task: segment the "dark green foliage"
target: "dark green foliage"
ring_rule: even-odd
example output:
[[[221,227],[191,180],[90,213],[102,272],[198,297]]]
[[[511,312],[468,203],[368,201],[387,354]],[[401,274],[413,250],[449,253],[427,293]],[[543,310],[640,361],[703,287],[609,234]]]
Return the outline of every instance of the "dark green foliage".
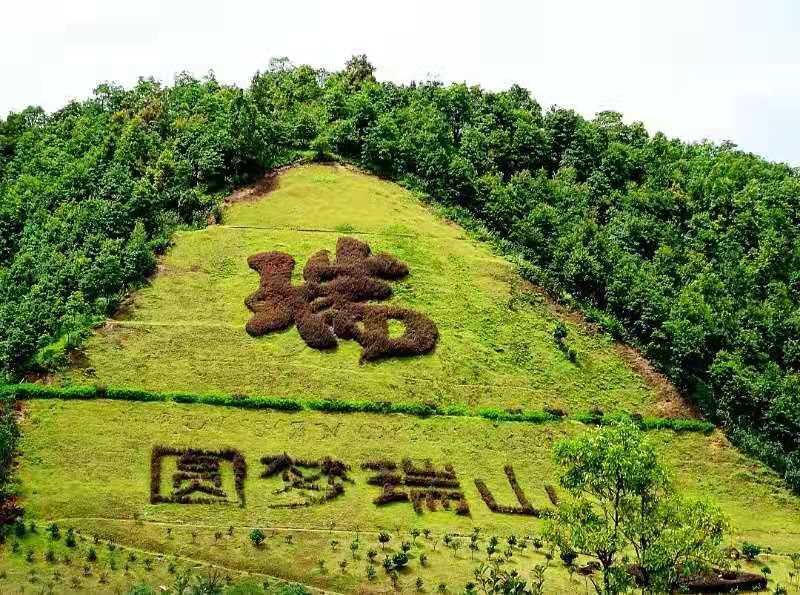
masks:
[[[252,544],[256,547],[261,547],[266,538],[266,536],[261,529],[256,528],[251,531],[249,535],[249,538]]]
[[[22,519],[17,519],[14,525],[14,531],[17,538],[24,538],[27,532],[27,527]]]
[[[12,464],[19,437],[19,431],[13,405],[13,400],[7,396],[0,394],[0,525],[11,523],[22,514],[22,510],[15,504],[11,487],[9,481],[13,472]]]
[[[300,152],[342,158],[428,195],[453,219],[517,258],[522,274],[579,307],[599,326],[636,344],[713,419],[735,430],[734,440],[778,469],[798,489],[800,482],[800,356],[800,176],[796,170],[737,150],[732,144],[688,143],[647,132],[640,123],[626,124],[619,113],[604,112],[589,121],[573,111],[556,107],[545,110],[519,86],[498,92],[432,81],[403,86],[376,80],[368,59],[356,56],[342,71],[329,73],[277,59],[244,90],[182,75],[168,88],[146,78],[129,90],[102,84],[90,100],[72,103],[52,115],[34,107],[0,120],[0,376],[18,377],[26,367],[50,368],[64,363],[63,352],[81,341],[90,322],[111,312],[126,293],[154,269],[154,253],[164,249],[174,227],[203,225],[218,216],[218,198],[239,181],[289,161]]]
[[[404,551],[400,551],[393,554],[391,559],[392,563],[394,569],[400,569],[404,567],[408,564],[409,560],[408,554]]]
[[[761,554],[762,550],[760,546],[756,544],[749,542],[744,542],[741,547],[741,552],[744,557],[749,561],[753,561],[757,556]]]
[[[47,532],[49,533],[52,540],[56,541],[60,539],[60,529],[57,523],[50,523],[47,528]]]
[[[259,111],[271,110],[267,96],[258,108],[241,90],[219,84],[213,77],[200,81],[182,73],[170,88],[144,78],[131,90],[105,84],[98,87],[90,100],[72,103],[51,115],[31,108],[0,123],[0,372],[13,375],[29,364],[44,368],[64,364],[63,351],[80,343],[90,322],[111,312],[130,288],[142,282],[155,268],[154,253],[167,247],[171,231],[179,226],[200,226],[218,215],[218,198],[236,183],[292,157],[290,147],[263,126],[256,132]]]
[[[574,562],[577,557],[577,553],[571,550],[568,549],[560,551],[560,557],[565,566],[571,566]]]
[[[173,402],[189,404],[202,404],[260,410],[299,411],[307,410],[331,413],[366,413],[387,414],[400,413],[422,417],[436,416],[479,417],[493,421],[532,423],[538,424],[568,419],[566,412],[559,410],[535,411],[511,411],[489,408],[484,408],[474,411],[458,406],[438,407],[424,403],[401,403],[324,399],[287,399],[255,396],[245,397],[234,395],[208,395],[184,393],[164,393],[132,389],[117,389],[87,386],[53,387],[36,384],[22,383],[10,385],[0,385],[0,397],[11,397],[22,400],[35,399],[68,399],[87,400],[103,398],[144,402]],[[643,430],[669,429],[680,432],[711,432],[715,427],[713,423],[694,419],[652,418],[637,417],[632,419],[625,415],[603,416],[601,411],[582,414],[577,414],[570,418],[587,424],[601,425],[631,419]],[[367,462],[374,466],[384,465],[385,461]]]

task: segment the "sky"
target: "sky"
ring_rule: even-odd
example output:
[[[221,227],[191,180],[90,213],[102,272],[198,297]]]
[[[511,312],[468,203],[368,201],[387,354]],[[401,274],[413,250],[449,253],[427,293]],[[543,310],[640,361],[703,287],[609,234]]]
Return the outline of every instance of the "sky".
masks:
[[[659,131],[688,140],[732,141],[744,150],[798,167],[800,158],[800,2],[789,0],[547,0],[469,0],[339,1],[151,0],[29,0],[0,6],[0,117],[34,103],[52,111],[70,100],[88,97],[101,80],[131,85],[141,76],[151,76],[169,83],[180,70],[202,75],[212,69],[220,81],[246,85],[257,70],[265,68],[272,57],[288,56],[292,62],[338,70],[352,54],[367,53],[379,79],[401,83],[428,78],[476,84],[489,89],[503,89],[516,82],[530,90],[544,108],[554,104],[573,108],[589,117],[604,109],[622,112],[627,121],[641,120],[651,132]]]

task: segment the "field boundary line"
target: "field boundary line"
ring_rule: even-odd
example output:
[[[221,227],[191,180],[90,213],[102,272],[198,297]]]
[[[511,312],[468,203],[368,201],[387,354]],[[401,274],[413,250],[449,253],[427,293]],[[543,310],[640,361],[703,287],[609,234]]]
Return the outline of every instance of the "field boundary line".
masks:
[[[188,523],[180,521],[152,520],[106,517],[63,517],[55,519],[46,519],[47,523],[53,522],[66,524],[70,522],[93,521],[126,524],[144,524],[154,526],[199,528],[204,529],[220,529],[228,526],[200,523]],[[281,532],[309,533],[316,534],[322,533],[337,534],[354,534],[377,535],[383,530],[359,529],[350,529],[299,527],[284,525],[267,526],[263,525],[232,525],[236,529],[245,530],[259,528],[266,531]],[[761,535],[770,532],[758,529],[737,530],[736,535]],[[770,555],[789,557],[793,552],[785,552],[773,550]],[[448,532],[454,537],[467,537],[471,534]],[[800,532],[783,532],[787,535],[800,535]],[[200,560],[201,563],[208,564]],[[273,576],[265,574],[263,576]]]
[[[410,234],[375,231],[359,231],[351,230],[346,232],[334,229],[316,228],[298,228],[287,226],[268,226],[219,224],[207,228],[256,230],[267,231],[275,231],[305,233],[338,234],[343,235],[352,235],[390,237],[417,239],[423,237],[427,239],[461,241],[470,241],[469,237],[463,237],[443,236],[420,234]]]

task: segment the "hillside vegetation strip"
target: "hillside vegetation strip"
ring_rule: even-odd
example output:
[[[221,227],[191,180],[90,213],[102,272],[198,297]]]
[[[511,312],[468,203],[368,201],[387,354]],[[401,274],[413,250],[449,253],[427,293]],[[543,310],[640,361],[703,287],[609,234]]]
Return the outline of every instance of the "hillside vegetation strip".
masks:
[[[61,399],[66,400],[102,400],[142,402],[171,402],[187,404],[201,404],[257,410],[270,410],[291,412],[312,411],[339,413],[405,414],[420,417],[442,416],[449,417],[475,417],[497,422],[511,422],[536,424],[569,420],[591,425],[602,425],[611,424],[622,419],[631,420],[642,430],[673,430],[679,432],[699,432],[708,433],[714,430],[714,424],[703,420],[647,417],[639,415],[614,414],[606,415],[597,411],[568,416],[562,411],[509,411],[491,408],[472,410],[464,406],[438,407],[428,404],[358,401],[339,399],[288,399],[264,397],[245,397],[238,395],[226,395],[183,393],[165,393],[132,389],[85,386],[81,387],[49,387],[37,384],[0,385],[0,397],[27,400]]]

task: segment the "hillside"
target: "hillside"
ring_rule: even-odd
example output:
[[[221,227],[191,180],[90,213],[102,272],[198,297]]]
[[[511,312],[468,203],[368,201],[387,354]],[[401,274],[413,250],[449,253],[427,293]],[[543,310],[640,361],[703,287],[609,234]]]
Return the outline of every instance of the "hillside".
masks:
[[[412,528],[432,530],[432,536],[413,538],[412,561],[400,577],[401,587],[411,591],[419,575],[431,591],[442,581],[456,592],[471,575],[475,563],[469,551],[450,551],[440,543],[446,533],[468,535],[475,526],[485,535],[533,535],[542,525],[534,515],[491,512],[474,480],[482,479],[502,505],[513,505],[516,499],[502,468],[510,464],[521,487],[537,510],[552,505],[545,487],[556,483],[550,449],[557,440],[586,430],[578,415],[594,409],[680,419],[692,413],[669,389],[634,370],[631,355],[573,315],[555,307],[489,247],[440,217],[401,187],[341,166],[309,165],[282,172],[268,191],[239,196],[225,208],[221,224],[178,233],[152,279],[95,332],[55,385],[137,389],[142,391],[234,394],[242,401],[255,397],[431,404],[444,413],[447,406],[533,411],[562,409],[567,417],[531,423],[485,419],[472,415],[413,415],[262,410],[173,402],[37,399],[25,400],[19,474],[26,510],[43,525],[53,522],[143,553],[127,575],[110,569],[112,581],[98,584],[97,576],[79,579],[84,592],[109,592],[133,577],[148,577],[140,558],[152,556],[155,576],[165,577],[168,564],[215,563],[231,574],[270,575],[340,592],[391,587],[382,571],[372,584],[365,576],[365,555],[382,529],[391,532],[390,552],[397,550]],[[360,345],[340,339],[337,349],[321,351],[306,346],[295,327],[256,338],[244,332],[251,314],[243,302],[259,285],[246,259],[259,251],[282,251],[295,258],[294,285],[309,257],[322,248],[332,251],[341,236],[355,237],[408,263],[409,275],[391,284],[395,295],[386,303],[422,312],[438,326],[439,341],[429,355],[359,363]],[[776,474],[736,451],[719,431],[708,432],[649,431],[686,494],[716,500],[733,522],[731,544],[749,540],[772,549],[760,559],[771,566],[774,580],[786,581],[791,565],[788,554],[800,549],[800,499],[790,494]],[[154,446],[234,449],[248,464],[240,487],[227,465],[220,484],[233,504],[152,503]],[[447,510],[415,512],[411,503],[372,504],[382,488],[367,483],[374,472],[360,466],[384,458],[399,463],[405,457],[440,468],[449,463],[464,495]],[[269,467],[258,459],[283,453],[303,459],[335,458],[351,466],[342,494],[312,506],[286,507],[307,497],[287,488],[279,475],[259,477]],[[2,554],[11,584],[22,583],[29,571],[23,553]],[[548,582],[553,592],[573,593],[579,580],[559,567]],[[525,576],[545,555],[532,547],[515,555],[513,563]],[[576,352],[574,363],[552,338],[557,322],[566,324],[566,344]],[[246,536],[256,526],[267,532],[266,548],[254,551]],[[38,536],[25,538],[40,552],[33,567],[50,574]],[[155,491],[169,491],[167,468],[159,478]],[[127,554],[102,551],[102,565]],[[362,545],[352,558],[348,546],[356,537]],[[455,514],[463,499],[470,514]]]
[[[394,185],[340,167],[310,166],[289,170],[265,199],[240,201],[225,210],[224,223],[199,231],[180,233],[151,284],[134,295],[89,341],[80,360],[68,377],[71,381],[158,390],[311,398],[315,397],[424,402],[446,405],[538,409],[549,407],[575,412],[597,407],[610,412],[624,410],[652,415],[678,406],[660,401],[626,365],[607,338],[586,333],[580,325],[568,321],[569,343],[579,353],[575,364],[553,347],[552,333],[556,318],[540,293],[535,292],[515,274],[511,265],[467,237],[463,231],[433,216],[407,192]],[[311,349],[298,337],[296,328],[254,340],[243,330],[250,315],[243,300],[258,287],[258,275],[247,267],[247,257],[264,250],[282,250],[295,258],[294,284],[298,284],[307,259],[320,249],[334,250],[337,238],[348,234],[368,242],[374,252],[387,252],[407,263],[411,274],[393,285],[393,302],[422,312],[435,321],[441,337],[435,352],[422,357],[359,363],[360,348],[354,341],[341,341],[334,354]]]

